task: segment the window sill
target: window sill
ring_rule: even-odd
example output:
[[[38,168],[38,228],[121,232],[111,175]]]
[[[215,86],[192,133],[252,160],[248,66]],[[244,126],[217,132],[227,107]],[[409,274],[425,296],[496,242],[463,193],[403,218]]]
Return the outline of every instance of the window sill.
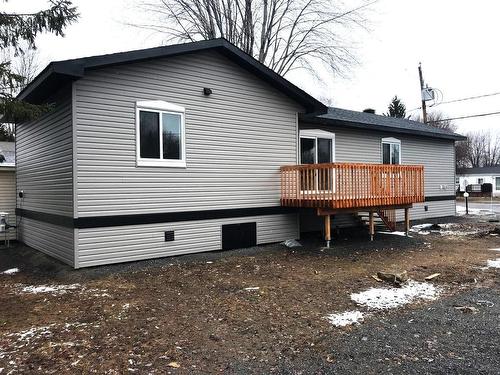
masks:
[[[186,168],[186,162],[183,160],[157,160],[153,159],[149,160],[141,159],[137,161],[137,166],[140,167],[158,167],[179,168]]]

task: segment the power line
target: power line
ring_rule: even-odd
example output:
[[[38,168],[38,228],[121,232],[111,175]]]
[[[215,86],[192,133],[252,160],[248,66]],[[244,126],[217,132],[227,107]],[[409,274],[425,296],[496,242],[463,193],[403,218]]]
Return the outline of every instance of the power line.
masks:
[[[451,118],[441,119],[437,120],[433,120],[430,122],[439,122],[455,120],[471,118],[477,117],[481,117],[493,115],[500,115],[500,111],[496,112],[493,112],[480,114],[463,116]]]
[[[496,93],[485,94],[481,95],[473,96],[447,101],[442,102],[436,105],[442,104],[446,104],[450,103],[459,102],[463,101],[476,99],[480,98],[493,96],[500,95],[500,92],[494,92]]]
[[[485,97],[489,97],[493,96],[500,95],[500,92],[495,92],[493,93],[485,94],[456,99],[442,102],[436,104],[433,106],[437,106],[443,104],[447,104],[451,103],[464,101],[477,99]],[[413,111],[421,109],[423,107],[418,107],[414,108],[407,111]]]

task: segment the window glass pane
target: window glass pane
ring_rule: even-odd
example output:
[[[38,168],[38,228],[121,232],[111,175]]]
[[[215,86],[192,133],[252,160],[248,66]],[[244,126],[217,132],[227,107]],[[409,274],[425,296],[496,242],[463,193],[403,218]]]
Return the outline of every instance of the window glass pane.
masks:
[[[140,111],[140,121],[139,125],[140,131],[140,158],[153,158],[160,159],[160,149],[159,126],[159,113],[153,112],[144,111]]]
[[[327,139],[319,138],[317,139],[318,155],[318,163],[331,163],[332,161],[332,139]]]
[[[300,139],[301,149],[301,164],[314,164],[315,162],[315,139],[306,138],[302,138]]]
[[[500,190],[500,177],[496,177],[496,188],[494,189],[499,190]]]
[[[163,148],[163,159],[174,159],[179,160],[182,158],[181,151],[181,115],[164,113],[162,115],[162,126]]]
[[[390,152],[391,150],[390,144],[386,143],[383,143],[382,145],[383,157],[383,161],[382,159],[383,164],[391,164]]]
[[[399,164],[400,156],[400,148],[399,144],[391,144],[392,160],[392,164]]]

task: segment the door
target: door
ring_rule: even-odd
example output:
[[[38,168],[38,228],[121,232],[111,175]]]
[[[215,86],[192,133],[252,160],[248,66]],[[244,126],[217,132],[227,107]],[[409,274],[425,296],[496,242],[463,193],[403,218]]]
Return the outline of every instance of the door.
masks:
[[[303,164],[330,163],[333,162],[333,139],[329,138],[301,137],[300,142],[301,156],[300,163]]]
[[[309,137],[302,136],[300,139],[300,152],[301,158],[300,160],[301,164],[308,164],[329,163],[333,162],[333,138]],[[323,175],[321,179],[318,179],[318,172],[315,170],[314,181],[314,190],[329,190],[332,184],[333,176],[326,178]],[[302,179],[302,190],[306,189],[304,179]]]

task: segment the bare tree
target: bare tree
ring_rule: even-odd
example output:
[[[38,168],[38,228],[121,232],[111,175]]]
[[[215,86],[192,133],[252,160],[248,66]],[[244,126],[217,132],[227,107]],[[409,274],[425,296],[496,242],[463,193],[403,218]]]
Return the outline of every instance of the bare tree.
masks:
[[[495,166],[500,165],[500,136],[497,134],[492,134],[490,131],[484,134],[485,140],[485,147],[483,153],[483,157],[482,166]]]
[[[19,83],[19,91],[25,88],[36,76],[40,72],[41,68],[40,59],[39,55],[38,50],[32,49],[27,49],[24,53],[14,57],[12,61],[12,69],[15,74],[19,75],[22,79]]]
[[[441,129],[447,130],[451,132],[455,132],[458,128],[456,124],[451,121],[446,119],[448,117],[440,111],[433,111],[427,113],[427,124]],[[423,122],[422,116],[419,112],[416,116],[412,116],[412,120],[416,121]]]
[[[376,0],[360,0],[359,5],[348,9],[342,9],[340,0],[153,0],[146,0],[141,4],[153,21],[147,24],[135,25],[159,32],[167,36],[167,41],[193,41],[223,37],[257,59],[278,73],[284,75],[296,68],[305,68],[311,70],[315,62],[322,63],[335,72],[341,72],[355,61],[352,50],[342,35],[354,27],[364,27],[366,23],[365,12]]]
[[[462,142],[458,142],[456,146],[456,158],[458,167],[478,167],[495,166],[500,165],[500,136],[497,134],[492,134],[491,132],[479,131],[471,131],[466,134],[467,140]]]
[[[465,168],[470,167],[470,165],[468,157],[468,146],[467,141],[460,141],[455,143],[455,156],[456,168]]]
[[[465,141],[466,147],[467,158],[471,167],[478,167],[482,166],[483,155],[486,145],[485,134],[480,132],[470,132],[466,135],[468,139]]]

